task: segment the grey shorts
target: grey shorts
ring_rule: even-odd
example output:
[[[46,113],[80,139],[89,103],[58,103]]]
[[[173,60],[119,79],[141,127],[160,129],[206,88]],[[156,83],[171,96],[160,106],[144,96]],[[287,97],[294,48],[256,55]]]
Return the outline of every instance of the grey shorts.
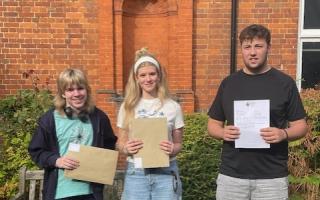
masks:
[[[219,174],[217,180],[217,184],[216,199],[219,200],[279,200],[288,200],[288,177],[269,179],[244,179],[236,178],[228,176],[221,174]]]

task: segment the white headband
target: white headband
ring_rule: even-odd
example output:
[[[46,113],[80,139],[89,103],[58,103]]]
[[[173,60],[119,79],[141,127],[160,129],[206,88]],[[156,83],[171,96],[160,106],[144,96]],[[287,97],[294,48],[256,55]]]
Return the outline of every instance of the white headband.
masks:
[[[137,73],[137,68],[138,70],[139,65],[145,62],[149,62],[156,66],[159,70],[160,67],[158,61],[153,58],[149,56],[144,56],[140,58],[139,58],[134,65],[134,72]]]

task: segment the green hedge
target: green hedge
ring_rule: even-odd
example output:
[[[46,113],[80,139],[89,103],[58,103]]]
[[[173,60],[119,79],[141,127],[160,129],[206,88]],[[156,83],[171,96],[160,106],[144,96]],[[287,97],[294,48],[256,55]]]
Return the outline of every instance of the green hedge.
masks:
[[[216,140],[207,135],[207,123],[208,117],[204,114],[192,114],[185,116],[185,122],[183,144],[183,148],[181,152],[178,156],[179,167],[183,186],[183,200],[202,200],[215,199],[216,181],[220,159],[221,145],[222,145],[221,141]]]
[[[52,106],[52,96],[49,91],[22,90],[16,96],[10,96],[0,100],[0,138],[2,138],[0,165],[0,199],[7,199],[17,193],[18,177],[18,170],[23,166],[30,168],[36,168],[28,156],[27,147],[34,130],[38,118]],[[183,149],[178,158],[183,186],[184,191],[183,196],[184,200],[204,200],[214,198],[215,194],[215,180],[219,163],[221,142],[210,138],[207,134],[207,116],[204,114],[194,114],[185,116],[185,127]]]
[[[309,129],[306,136],[300,140],[296,141],[290,143],[289,148],[289,160],[288,164],[289,168],[290,176],[289,175],[290,187],[291,199],[296,200],[309,200],[320,199],[320,131],[320,90],[306,90],[301,93],[303,102],[307,115],[307,121]]]
[[[18,170],[24,165],[31,169],[35,167],[28,156],[27,149],[30,139],[36,125],[36,120],[46,111],[52,106],[52,96],[48,90],[23,90],[14,96],[10,96],[0,100],[0,140],[2,144],[0,144],[0,199],[7,199],[17,192],[18,178]],[[190,114],[185,116],[185,126],[182,152],[178,156],[179,167],[183,186],[183,200],[200,200],[215,199],[216,181],[220,159],[221,146],[221,142],[210,137],[207,133],[207,116],[203,113],[201,114]],[[299,141],[291,143],[289,149],[289,162],[291,190],[294,197],[293,199],[315,199],[319,198],[320,172],[319,168],[320,158],[320,145],[320,91],[313,90],[302,93],[303,100],[308,116],[309,131],[307,137]]]
[[[27,148],[36,125],[37,119],[52,106],[52,97],[49,91],[45,90],[40,91],[32,90],[22,90],[16,95],[7,97],[3,99],[0,99],[0,136],[1,140],[0,149],[0,199],[7,199],[17,193],[18,177],[18,171],[22,166],[26,166],[28,168],[32,168],[35,166],[30,159],[27,150]]]

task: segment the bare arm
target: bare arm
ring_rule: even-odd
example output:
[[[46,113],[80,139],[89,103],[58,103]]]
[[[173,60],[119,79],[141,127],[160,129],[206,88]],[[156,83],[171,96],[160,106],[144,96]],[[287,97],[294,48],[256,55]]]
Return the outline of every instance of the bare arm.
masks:
[[[238,128],[232,125],[224,126],[224,122],[212,119],[213,118],[209,118],[208,123],[208,131],[209,135],[217,139],[222,139],[226,141],[233,141],[238,138],[240,133]]]
[[[143,144],[141,140],[134,139],[130,139],[129,141],[128,134],[127,130],[119,128],[119,138],[117,143],[116,146],[119,151],[127,155],[129,155],[136,154],[143,146]]]
[[[300,119],[302,120],[298,120],[290,122],[289,123],[289,128],[287,130],[288,135],[288,139],[289,141],[293,141],[299,139],[303,137],[307,134],[308,128],[307,124],[305,119]]]
[[[305,119],[302,119],[290,122],[289,123],[289,128],[284,129],[280,129],[275,127],[270,127],[261,129],[261,135],[266,142],[269,143],[276,143],[280,142],[284,140],[293,141],[301,138],[305,136],[307,132],[308,128]]]
[[[172,137],[172,142],[170,141],[162,141],[160,144],[160,148],[164,151],[169,155],[171,156],[175,156],[181,151],[182,147],[182,146],[183,128],[184,127],[177,129],[173,130]]]
[[[171,155],[176,155],[180,152],[182,148],[183,134],[183,128],[178,128],[180,129],[175,129],[173,132],[173,139],[174,147],[172,152]]]

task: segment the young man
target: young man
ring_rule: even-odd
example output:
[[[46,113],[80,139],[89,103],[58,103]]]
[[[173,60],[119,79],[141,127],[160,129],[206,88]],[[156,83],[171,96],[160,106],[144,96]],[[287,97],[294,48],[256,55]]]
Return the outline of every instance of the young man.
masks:
[[[45,170],[44,176],[43,197],[44,200],[62,199],[65,200],[103,200],[103,184],[93,183],[75,180],[64,177],[64,170],[67,169],[71,170],[77,168],[81,163],[65,155],[68,150],[69,144],[73,143],[110,149],[115,149],[115,144],[118,138],[114,135],[108,116],[102,111],[94,106],[91,95],[91,89],[84,73],[78,69],[65,69],[60,75],[57,80],[57,94],[54,100],[55,108],[47,112],[39,119],[38,126],[33,136],[28,149],[32,159],[37,165]]]
[[[288,153],[288,141],[292,141],[303,137],[307,131],[307,125],[305,119],[305,113],[295,82],[292,78],[280,71],[268,65],[267,59],[271,46],[270,42],[271,38],[270,31],[263,26],[254,24],[247,27],[242,31],[239,37],[241,48],[242,56],[245,67],[241,70],[229,76],[222,81],[215,99],[208,113],[209,117],[208,124],[208,132],[212,137],[223,140],[223,147],[221,161],[220,172],[217,179],[217,189],[216,198],[219,200],[241,200],[258,199],[271,200],[288,199],[288,171],[287,167]],[[253,133],[257,137],[265,144],[270,144],[270,147],[256,148],[235,147],[235,141],[245,134],[240,128],[234,125],[234,102],[244,101],[256,101],[265,100],[269,102],[270,112],[270,122],[269,127],[265,127]]]

